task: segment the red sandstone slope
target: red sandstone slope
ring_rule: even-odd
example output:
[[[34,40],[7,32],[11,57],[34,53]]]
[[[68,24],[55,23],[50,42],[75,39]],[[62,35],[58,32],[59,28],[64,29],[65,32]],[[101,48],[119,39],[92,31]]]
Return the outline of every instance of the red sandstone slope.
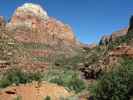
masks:
[[[64,87],[56,85],[56,84],[49,83],[45,82],[38,84],[37,82],[33,82],[33,83],[22,85],[24,84],[17,86],[11,86],[0,91],[0,100],[2,97],[2,100],[19,100],[15,98],[20,98],[22,100],[44,100],[47,96],[51,96],[49,97],[53,100],[58,100],[62,97],[66,98],[73,95],[71,94],[73,93],[68,92]]]

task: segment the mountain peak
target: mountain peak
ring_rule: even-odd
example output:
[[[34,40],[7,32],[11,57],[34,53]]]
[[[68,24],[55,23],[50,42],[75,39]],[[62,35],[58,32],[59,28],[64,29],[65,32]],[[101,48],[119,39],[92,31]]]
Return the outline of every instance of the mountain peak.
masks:
[[[51,40],[50,42],[53,41],[51,38],[55,40],[56,39],[66,42],[70,44],[75,44],[75,36],[73,32],[69,26],[65,24],[60,21],[59,21],[54,18],[48,16],[46,11],[39,5],[30,3],[26,3],[16,9],[10,21],[6,25],[6,26],[8,30],[17,30],[15,29],[19,30],[19,32],[16,33],[18,34],[15,40],[17,37],[18,41],[25,42],[25,41],[32,42],[38,42],[45,43],[49,41],[47,40]],[[28,31],[22,30],[23,28],[26,29],[28,28],[31,32],[27,32]],[[22,31],[24,31],[24,34],[20,33],[20,29]],[[31,31],[36,31],[34,32]]]
[[[31,3],[26,3],[16,9],[15,13],[13,14],[16,15],[25,14],[30,15],[28,14],[33,15],[39,17],[43,19],[48,19],[48,14],[47,13],[40,5]]]

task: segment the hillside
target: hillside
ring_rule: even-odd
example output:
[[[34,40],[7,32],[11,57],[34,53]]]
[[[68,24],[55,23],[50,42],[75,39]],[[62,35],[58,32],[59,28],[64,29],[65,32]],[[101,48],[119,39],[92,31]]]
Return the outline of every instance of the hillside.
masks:
[[[17,44],[20,45],[21,43],[21,48],[23,48],[26,53],[30,56],[29,61],[23,63],[22,61],[21,63],[24,67],[25,65],[26,70],[44,70],[55,61],[58,57],[58,56],[65,57],[71,57],[77,54],[80,50],[81,49],[79,44],[75,37],[73,32],[69,26],[59,21],[54,18],[48,16],[47,12],[40,6],[35,4],[27,3],[17,8],[14,13],[11,19],[8,23],[4,23],[5,25],[3,26],[4,28],[5,33],[9,33],[7,34],[14,39]]]
[[[24,63],[26,63],[28,59],[29,61],[30,59],[28,54],[22,46],[22,44],[17,42],[10,34],[12,34],[12,32],[8,31],[5,27],[6,24],[3,18],[4,17],[0,17],[0,71],[3,72],[5,71],[3,70],[6,70],[16,66],[19,67],[23,66],[22,65],[22,61]]]

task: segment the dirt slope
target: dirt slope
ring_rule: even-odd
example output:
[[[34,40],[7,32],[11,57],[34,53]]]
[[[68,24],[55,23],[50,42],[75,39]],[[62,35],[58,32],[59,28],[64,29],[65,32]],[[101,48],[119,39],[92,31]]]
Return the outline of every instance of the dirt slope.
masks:
[[[59,100],[60,97],[67,97],[72,95],[72,93],[69,93],[64,87],[58,86],[58,85],[45,82],[39,84],[36,82],[32,82],[34,83],[26,84],[27,85],[13,86],[9,87],[0,91],[0,100],[17,100],[14,98],[20,97],[21,99],[19,100],[44,100],[45,97],[50,96],[52,100]]]

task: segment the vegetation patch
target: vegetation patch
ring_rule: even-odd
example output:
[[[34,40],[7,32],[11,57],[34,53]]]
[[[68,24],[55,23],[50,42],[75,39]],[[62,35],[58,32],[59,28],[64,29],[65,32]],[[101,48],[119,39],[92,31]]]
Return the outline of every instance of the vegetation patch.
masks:
[[[49,46],[45,44],[41,43],[23,43],[23,46],[27,49],[47,49]]]
[[[132,86],[133,82],[133,60],[131,59],[124,59],[124,61],[119,68],[111,71],[112,72],[105,73],[105,75],[103,75],[93,87],[91,90],[94,98],[94,100],[130,100],[130,98],[133,94],[133,84]]]
[[[29,83],[33,81],[40,81],[42,77],[42,74],[38,72],[30,73],[32,72],[25,72],[19,69],[18,69],[14,68],[16,69],[11,69],[9,70],[5,73],[4,74],[1,78],[0,81],[0,88],[4,88],[10,85],[15,84],[17,85],[22,84]]]
[[[78,93],[87,88],[87,87],[84,81],[80,78],[78,73],[70,70],[59,71],[61,70],[56,71],[52,70],[53,71],[49,71],[49,72],[45,74],[44,79],[46,81],[47,81],[58,84],[59,85],[61,85],[68,88],[69,89],[76,92],[77,93]]]
[[[44,56],[45,57],[34,57],[32,58],[34,62],[35,61],[44,62],[48,61],[48,58]]]
[[[114,41],[110,41],[109,44],[109,49],[112,49],[117,47],[121,44],[126,43],[127,44],[131,44],[129,43],[133,41],[133,30],[132,30],[128,32],[126,36],[122,36],[118,38]]]
[[[0,88],[4,88],[10,85],[15,84],[16,84],[16,85],[29,83],[33,81],[47,81],[52,83],[56,83],[57,84],[65,87],[69,89],[69,90],[76,91],[74,92],[78,93],[82,91],[87,88],[87,86],[84,80],[81,79],[78,72],[75,72],[71,70],[57,70],[51,69],[53,70],[44,73],[42,72],[35,72],[33,73],[29,72],[25,72],[20,69],[14,68],[16,69],[12,69],[8,70],[4,75],[3,74],[0,80]]]
[[[47,96],[43,99],[46,100],[51,100],[51,97],[49,96]]]

